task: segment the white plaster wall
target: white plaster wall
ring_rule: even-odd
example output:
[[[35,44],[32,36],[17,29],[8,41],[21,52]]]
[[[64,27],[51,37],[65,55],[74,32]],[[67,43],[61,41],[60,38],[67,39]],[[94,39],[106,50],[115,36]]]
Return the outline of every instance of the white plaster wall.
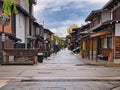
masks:
[[[26,34],[29,35],[29,17],[26,17],[25,21],[26,25]]]
[[[104,43],[103,48],[107,48],[107,38],[104,38]]]
[[[97,58],[96,57],[97,52],[94,50],[93,51],[93,58]],[[90,51],[89,54],[90,54],[90,58],[92,58],[92,51]]]
[[[120,36],[120,23],[116,23],[115,26],[115,36]]]
[[[23,44],[24,42],[25,44],[25,16],[23,14],[19,13],[20,14],[16,14],[16,37],[21,39]]]
[[[29,12],[29,4],[26,3],[26,0],[20,0],[20,4],[22,7],[23,8],[28,12]]]
[[[32,36],[35,36],[35,26],[33,25],[33,21],[31,24]]]
[[[35,11],[34,10],[34,6],[36,5],[32,5],[32,15],[34,15]]]
[[[48,37],[47,33],[44,33],[44,39],[45,41]]]
[[[101,15],[102,19],[101,21],[104,22],[110,20],[111,20],[111,13],[107,11],[105,12],[106,11],[102,12],[102,17]]]

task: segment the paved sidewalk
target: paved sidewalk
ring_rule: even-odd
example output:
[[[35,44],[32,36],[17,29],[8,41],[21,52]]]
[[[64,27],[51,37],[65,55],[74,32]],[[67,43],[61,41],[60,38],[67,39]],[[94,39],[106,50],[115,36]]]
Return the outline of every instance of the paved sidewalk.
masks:
[[[83,60],[77,57],[70,51],[66,49],[67,50],[62,50],[56,54],[50,55],[52,56],[47,59],[44,59],[43,63],[39,63],[38,65],[24,66],[0,66],[0,80],[3,80],[0,85],[2,85],[0,89],[1,90],[113,90],[119,90],[120,82],[120,67],[107,67],[95,65],[89,65],[84,62],[83,61]],[[117,87],[119,89],[114,89]],[[7,83],[6,81],[7,79],[8,81]]]
[[[86,58],[83,59],[80,54],[73,54],[83,62],[86,64],[91,65],[101,66],[105,66],[108,67],[106,66],[111,67],[120,67],[120,63],[115,63],[107,61],[99,60],[95,61],[97,60],[89,60]]]
[[[112,90],[120,90],[120,87],[115,87],[117,88],[113,88]]]
[[[120,90],[118,89],[113,89],[113,88],[118,86],[119,84],[120,86],[120,82],[115,82],[117,81],[112,82],[108,81],[99,81],[101,82],[95,81],[70,81],[72,82],[65,81],[59,82],[61,81],[52,82],[54,81],[46,82],[26,82],[22,81],[24,82],[18,82],[10,83],[2,88],[0,90],[113,90],[111,89],[116,90]]]
[[[73,66],[77,64],[85,64],[75,56],[73,55],[72,51],[67,50],[69,49],[65,49],[63,50],[62,50],[56,54],[52,54],[49,58],[48,56],[48,59],[44,59],[43,62],[44,65],[48,65],[57,66],[55,65],[60,66]]]
[[[8,80],[0,80],[0,88],[6,85]]]

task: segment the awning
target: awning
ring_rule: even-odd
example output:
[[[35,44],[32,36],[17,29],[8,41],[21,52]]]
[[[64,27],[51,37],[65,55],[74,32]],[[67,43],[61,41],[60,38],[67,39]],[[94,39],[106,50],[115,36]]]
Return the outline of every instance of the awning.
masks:
[[[89,38],[90,36],[88,33],[87,35],[81,36],[81,39]]]
[[[112,34],[112,31],[110,30],[103,30],[105,31],[101,31],[90,35],[90,37],[95,37],[107,35]]]

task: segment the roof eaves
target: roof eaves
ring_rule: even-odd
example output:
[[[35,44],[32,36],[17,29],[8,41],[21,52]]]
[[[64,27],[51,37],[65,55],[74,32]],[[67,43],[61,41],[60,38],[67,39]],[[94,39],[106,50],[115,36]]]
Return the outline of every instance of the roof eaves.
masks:
[[[85,20],[85,22],[89,21],[90,17],[93,15],[101,12],[101,9],[97,10],[94,10],[89,14]]]
[[[101,8],[103,9],[107,8],[114,0],[110,0]]]
[[[19,10],[25,15],[29,17],[30,17],[31,20],[35,21],[37,19],[32,15],[30,14],[18,4],[16,5],[18,9]]]

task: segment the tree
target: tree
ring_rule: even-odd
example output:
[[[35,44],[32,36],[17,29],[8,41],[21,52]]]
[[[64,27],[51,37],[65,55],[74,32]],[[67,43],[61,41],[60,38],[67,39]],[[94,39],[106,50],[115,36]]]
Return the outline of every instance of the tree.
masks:
[[[66,37],[65,44],[68,44],[69,41],[71,37],[72,36],[68,35]]]
[[[5,36],[4,31],[4,26],[8,25],[10,21],[10,17],[9,17],[12,13],[16,13],[17,11],[16,4],[16,0],[4,0],[3,5],[3,12],[0,16],[0,23],[2,26],[2,41],[3,39],[2,44],[2,50],[4,50],[4,43],[3,36]],[[26,0],[27,3],[29,3],[29,0]]]
[[[75,28],[78,28],[78,25],[76,24],[74,24],[70,26],[67,31],[68,33],[69,34],[73,32],[72,30]]]
[[[16,0],[4,0],[3,4],[3,8],[4,14],[10,16],[11,14],[12,13],[16,13],[17,11],[16,4]],[[26,0],[27,3],[29,3],[29,0]]]
[[[16,4],[16,0],[4,0],[3,5],[3,12],[0,16],[0,23],[3,27],[9,24],[10,20],[9,16],[13,13],[16,13],[17,11]],[[26,0],[27,3],[29,3],[29,0]],[[4,30],[3,29],[3,31],[4,31]]]

